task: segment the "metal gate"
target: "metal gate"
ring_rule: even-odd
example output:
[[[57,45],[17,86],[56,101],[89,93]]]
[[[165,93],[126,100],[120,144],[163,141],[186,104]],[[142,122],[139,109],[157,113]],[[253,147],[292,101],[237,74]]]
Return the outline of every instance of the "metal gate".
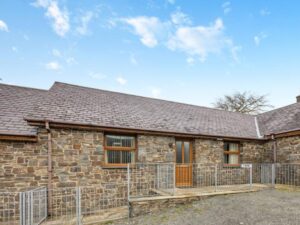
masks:
[[[274,184],[274,165],[272,164],[262,164],[260,165],[261,175],[261,184]]]
[[[46,219],[47,215],[47,191],[46,187],[42,187],[23,192],[20,193],[20,225],[38,225],[40,224]]]

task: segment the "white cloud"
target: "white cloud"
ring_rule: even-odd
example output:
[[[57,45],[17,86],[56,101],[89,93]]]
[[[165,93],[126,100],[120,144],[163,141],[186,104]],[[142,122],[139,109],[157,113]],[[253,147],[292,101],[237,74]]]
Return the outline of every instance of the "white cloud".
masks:
[[[132,53],[130,56],[130,60],[131,64],[136,65],[138,65],[138,63],[136,58]]]
[[[45,15],[53,21],[52,26],[54,30],[59,36],[63,37],[69,30],[70,29],[68,12],[66,9],[62,10],[58,7],[58,5],[57,1],[53,0],[38,0],[31,5],[34,5],[36,7],[40,7],[46,9],[46,11]]]
[[[188,57],[186,60],[186,61],[189,65],[193,65],[195,61],[196,60],[192,57]]]
[[[255,35],[253,39],[254,39],[254,42],[256,46],[259,46],[260,45],[262,40],[267,38],[268,36],[268,35],[262,32],[257,35]]]
[[[157,98],[159,98],[161,95],[161,90],[158,88],[152,88],[151,92],[152,96],[152,97]]]
[[[60,51],[56,49],[53,49],[52,52],[53,56],[57,57],[61,57],[62,56]]]
[[[260,15],[263,16],[267,16],[271,14],[271,12],[265,9],[261,9],[263,10],[260,10]]]
[[[12,46],[12,51],[14,52],[18,52],[18,48],[16,46]]]
[[[88,34],[88,25],[94,16],[95,16],[93,12],[89,11],[88,12],[84,12],[86,13],[80,18],[81,25],[76,28],[76,30],[80,35],[84,35]]]
[[[127,82],[128,81],[121,76],[120,76],[116,78],[116,81],[121,85],[125,85]]]
[[[41,7],[45,8],[48,7],[49,4],[51,0],[37,0],[33,3],[31,4],[36,7]]]
[[[135,34],[139,36],[141,41],[145,46],[153,48],[159,44],[161,44],[169,49],[173,51],[179,51],[185,53],[187,56],[187,63],[191,64],[194,63],[195,59],[199,59],[203,63],[209,54],[220,54],[226,51],[231,55],[235,62],[238,62],[238,53],[241,49],[241,46],[236,46],[231,38],[227,37],[222,19],[216,19],[214,23],[206,26],[200,25],[197,26],[193,25],[191,19],[185,14],[180,11],[179,7],[175,12],[170,15],[170,19],[166,21],[162,21],[156,17],[146,17],[144,16],[121,19],[121,21],[133,27]],[[194,61],[192,62],[191,57]],[[229,4],[228,2],[225,6]]]
[[[231,2],[227,1],[228,2],[224,2],[222,5],[223,11],[225,15],[229,13],[230,11],[231,13]]]
[[[214,24],[209,26],[181,27],[177,29],[175,34],[172,36],[168,42],[168,48],[174,51],[177,50],[184,52],[191,57],[197,56],[202,63],[206,60],[208,54],[211,53],[217,54],[221,52],[225,48],[231,50],[232,47],[234,47],[233,43],[230,39],[225,36],[223,32],[224,28],[223,22],[221,19],[217,19]]]
[[[175,0],[168,0],[166,1],[170,4],[175,4]]]
[[[89,73],[89,77],[90,77],[97,80],[102,80],[106,78],[107,76],[103,74],[99,73],[91,72]]]
[[[142,16],[140,17],[125,18],[121,20],[130,25],[134,28],[134,32],[139,36],[140,36],[140,41],[146,46],[151,48],[156,46],[158,43],[158,39],[159,33],[164,32],[164,24],[156,17],[148,17]]]
[[[240,60],[238,54],[242,49],[242,47],[240,46],[232,46],[231,49],[230,49],[233,60],[237,63],[240,63]]]
[[[72,65],[76,63],[76,62],[75,58],[71,57],[70,57],[66,59],[66,63],[69,65]]]
[[[189,16],[181,12],[180,9],[178,9],[173,13],[171,15],[171,20],[173,24],[178,25],[188,25],[192,24],[191,20],[190,20]]]
[[[61,69],[61,67],[59,63],[55,61],[51,61],[53,62],[46,63],[46,66],[45,64],[46,69],[51,70],[57,70]]]
[[[8,28],[7,24],[2,20],[0,20],[0,31],[3,31],[8,32],[9,31]]]

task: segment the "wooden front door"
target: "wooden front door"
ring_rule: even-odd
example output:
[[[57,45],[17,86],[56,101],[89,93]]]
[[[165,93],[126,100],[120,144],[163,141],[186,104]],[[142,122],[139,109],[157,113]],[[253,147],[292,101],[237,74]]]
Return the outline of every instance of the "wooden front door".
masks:
[[[176,186],[179,187],[188,187],[192,186],[192,180],[193,182],[192,173],[192,160],[193,162],[192,155],[192,149],[191,142],[189,141],[183,140],[180,140],[176,141]]]

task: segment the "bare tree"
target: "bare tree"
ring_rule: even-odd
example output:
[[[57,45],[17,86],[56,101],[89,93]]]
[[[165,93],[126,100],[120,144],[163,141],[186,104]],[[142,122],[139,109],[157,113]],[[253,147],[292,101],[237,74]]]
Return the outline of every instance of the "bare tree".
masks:
[[[269,104],[269,102],[267,99],[266,95],[258,95],[252,94],[249,92],[237,92],[232,95],[226,95],[222,98],[217,99],[217,100],[214,104],[213,102],[214,107],[220,109],[228,111],[238,112],[248,114],[257,114],[265,111],[268,109],[273,108],[273,106]]]

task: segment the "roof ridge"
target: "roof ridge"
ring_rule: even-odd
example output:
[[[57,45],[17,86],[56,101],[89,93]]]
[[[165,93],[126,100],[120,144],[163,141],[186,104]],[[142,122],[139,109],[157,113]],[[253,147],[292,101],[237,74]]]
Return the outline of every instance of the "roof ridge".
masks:
[[[101,89],[97,88],[90,87],[67,83],[63,82],[55,81],[55,82],[51,88],[49,89],[51,90],[55,84],[62,84],[77,87],[89,89],[106,92],[124,95],[132,96],[136,97],[149,99],[157,101],[163,101],[172,103],[185,105],[189,106],[202,108],[206,109],[213,110],[226,113],[237,114],[244,116],[250,117],[254,117],[256,115],[244,114],[244,113],[228,111],[220,109],[207,107],[208,106],[203,106],[192,104],[182,102],[178,102],[170,100],[154,98],[153,97],[149,97],[133,94],[108,90]]]
[[[256,130],[258,138],[263,138],[263,136],[262,136],[259,128],[259,124],[257,118],[257,116],[254,117]]]

